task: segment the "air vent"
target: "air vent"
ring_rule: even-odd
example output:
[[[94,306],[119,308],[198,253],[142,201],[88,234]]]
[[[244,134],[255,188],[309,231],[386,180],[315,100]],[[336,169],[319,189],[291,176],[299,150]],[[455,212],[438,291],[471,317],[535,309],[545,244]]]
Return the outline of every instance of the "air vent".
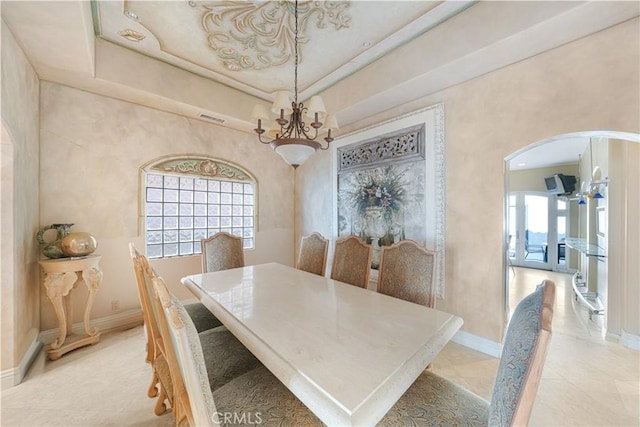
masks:
[[[215,122],[221,124],[225,122],[225,121],[226,120],[215,117],[207,115],[208,114],[201,113],[199,116],[200,118]]]

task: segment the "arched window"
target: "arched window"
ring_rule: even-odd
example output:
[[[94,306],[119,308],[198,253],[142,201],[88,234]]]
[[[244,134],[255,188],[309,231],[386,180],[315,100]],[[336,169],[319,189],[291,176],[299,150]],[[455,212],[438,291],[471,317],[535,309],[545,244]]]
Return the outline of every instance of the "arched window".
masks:
[[[238,166],[222,160],[198,156],[172,157],[153,160],[142,168],[141,180],[143,192],[142,199],[146,252],[147,258],[158,258],[191,255],[201,253],[201,240],[220,231],[225,231],[243,238],[244,249],[254,249],[254,242],[256,219],[256,196],[257,184],[255,178],[248,172]]]

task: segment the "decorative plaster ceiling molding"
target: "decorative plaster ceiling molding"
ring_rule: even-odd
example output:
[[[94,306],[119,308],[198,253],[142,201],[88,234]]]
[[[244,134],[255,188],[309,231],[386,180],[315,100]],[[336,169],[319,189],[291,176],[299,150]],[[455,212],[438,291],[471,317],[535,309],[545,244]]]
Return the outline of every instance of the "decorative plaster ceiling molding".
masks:
[[[231,71],[241,71],[249,69],[260,70],[281,65],[290,61],[295,43],[295,13],[294,4],[287,2],[262,2],[258,3],[230,2],[210,5],[205,3],[200,6],[204,11],[202,18],[202,27],[206,33],[209,44],[225,68]],[[302,64],[304,56],[304,46],[309,40],[306,29],[309,21],[314,20],[317,29],[324,29],[328,26],[338,30],[349,27],[351,18],[347,11],[350,5],[347,1],[315,2],[300,2],[298,9],[299,32],[298,36],[299,50],[299,63]]]

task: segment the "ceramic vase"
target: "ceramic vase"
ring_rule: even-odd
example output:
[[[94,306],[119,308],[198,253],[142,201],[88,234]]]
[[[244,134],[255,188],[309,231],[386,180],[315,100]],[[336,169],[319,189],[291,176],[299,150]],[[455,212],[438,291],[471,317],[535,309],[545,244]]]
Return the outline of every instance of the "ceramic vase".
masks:
[[[90,234],[86,232],[72,232],[63,237],[61,244],[61,248],[64,254],[69,257],[79,257],[86,256],[94,252],[97,247],[96,239]]]
[[[41,246],[43,254],[47,257],[52,259],[63,258],[67,256],[62,249],[62,239],[69,234],[70,229],[73,224],[51,224],[44,227],[39,230],[36,236],[37,240]],[[44,237],[45,233],[49,230],[55,230],[57,234],[54,240],[47,242]]]

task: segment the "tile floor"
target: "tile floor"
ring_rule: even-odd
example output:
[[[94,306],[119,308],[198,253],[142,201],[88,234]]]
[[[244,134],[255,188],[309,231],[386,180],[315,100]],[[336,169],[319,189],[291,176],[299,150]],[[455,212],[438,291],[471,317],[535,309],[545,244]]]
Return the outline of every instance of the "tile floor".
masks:
[[[79,349],[54,362],[46,361],[42,353],[21,385],[2,391],[0,409],[0,426],[169,426],[174,424],[171,412],[159,417],[153,414],[154,399],[145,397],[151,371],[144,361],[144,335],[142,326],[122,332],[104,334],[99,345]],[[530,424],[536,426],[640,426],[640,352],[601,339],[598,331],[600,319],[596,316],[590,322],[584,309],[571,298],[570,276],[534,270],[517,268],[511,287],[512,307],[544,277],[555,281],[557,285],[556,309],[553,322],[554,332]],[[432,364],[434,371],[457,382],[488,399],[498,363],[497,359],[450,342]]]

